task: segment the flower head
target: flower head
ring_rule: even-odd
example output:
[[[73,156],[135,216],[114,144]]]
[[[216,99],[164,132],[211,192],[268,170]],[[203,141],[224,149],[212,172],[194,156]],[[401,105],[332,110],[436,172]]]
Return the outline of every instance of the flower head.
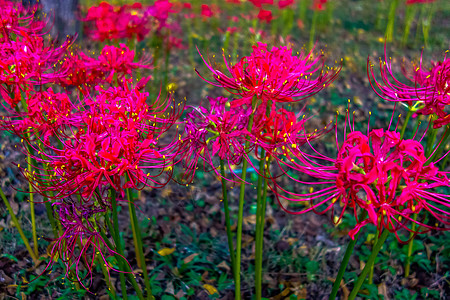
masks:
[[[236,99],[231,102],[232,107],[244,104],[250,104],[253,97],[256,96],[264,102],[270,101],[279,102],[290,102],[303,100],[318,92],[331,83],[336,77],[341,68],[326,69],[323,60],[322,55],[315,56],[312,51],[308,54],[302,53],[297,56],[292,56],[292,51],[285,47],[273,47],[270,51],[266,44],[258,43],[253,49],[252,55],[243,57],[234,65],[230,65],[223,53],[223,57],[230,76],[214,68],[204,59],[206,64],[212,73],[216,82],[211,84],[222,87],[226,89],[233,94],[241,96],[241,99]]]

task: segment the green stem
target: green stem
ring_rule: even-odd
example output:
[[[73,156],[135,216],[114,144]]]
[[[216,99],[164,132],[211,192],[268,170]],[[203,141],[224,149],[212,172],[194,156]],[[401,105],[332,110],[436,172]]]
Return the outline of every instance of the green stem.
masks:
[[[107,283],[108,289],[111,292],[112,296],[113,299],[117,299],[116,294],[116,292],[113,285],[111,283],[110,277],[108,272],[106,268],[105,262],[103,261],[102,256],[98,255],[97,258],[98,263],[101,267],[105,280],[106,285]],[[97,246],[100,247],[100,245]]]
[[[361,229],[356,235],[354,239],[351,240],[346,249],[343,260],[342,261],[335,280],[333,284],[332,291],[329,297],[329,300],[335,300],[343,278],[346,268],[348,264],[361,231]],[[366,215],[366,214],[365,210],[360,215],[360,219],[364,219]]]
[[[122,249],[119,232],[118,221],[117,203],[115,190],[111,189],[111,203],[112,207],[113,227],[112,234],[116,247],[117,251],[121,256],[125,257],[124,252]],[[125,277],[124,273],[120,272],[119,275],[121,285],[122,293],[122,297],[126,300],[127,298],[126,284]],[[122,262],[122,258],[120,256],[116,256],[117,262],[121,270],[124,270],[124,268],[127,264]],[[109,244],[109,240],[105,237],[102,238]],[[114,248],[109,247],[113,250]]]
[[[38,250],[37,233],[36,226],[35,207],[34,200],[33,187],[30,181],[29,183],[29,201],[30,205],[31,221],[32,228],[33,248],[36,255],[37,257],[38,255]],[[28,173],[31,175],[33,171],[32,169],[31,152],[27,157],[27,165]]]
[[[401,130],[400,139],[402,139],[403,138],[408,124],[411,117],[413,113],[414,112],[410,109],[409,109],[405,119],[405,121],[403,125]]]
[[[242,236],[243,214],[244,207],[245,187],[245,182],[247,170],[248,163],[247,159],[244,158],[242,166],[242,181],[240,186],[239,205],[238,217],[237,232],[236,250],[235,281],[235,300],[241,300],[240,276],[240,272],[242,241]],[[253,111],[249,118],[248,131],[251,132],[253,125],[254,114]],[[252,109],[256,105],[257,99],[255,96],[252,101]],[[248,139],[245,143],[245,149],[249,149],[249,142]]]
[[[261,195],[262,185],[263,179],[263,175],[259,175],[257,185],[257,201],[256,224],[255,241],[256,245],[255,250],[255,295],[258,300],[262,298],[262,262],[263,240],[264,233],[265,213],[265,209],[266,195]],[[266,165],[265,156],[265,151],[263,148],[261,151],[261,156],[259,164],[259,171],[261,174],[265,174],[264,170]],[[264,178],[264,194],[266,194],[267,188],[267,180],[268,179]]]
[[[369,272],[371,267],[374,263],[377,256],[389,234],[389,231],[385,229],[382,233],[378,241],[375,245],[369,258],[363,270],[357,280],[352,291],[349,296],[348,300],[354,300],[358,293],[361,287],[364,282],[366,277]]]
[[[392,0],[390,5],[388,18],[388,22],[386,30],[386,34],[385,39],[386,37],[386,42],[391,42],[393,41],[394,29],[394,25],[396,16],[396,12],[399,2],[399,0]]]
[[[32,249],[27,238],[26,237],[17,219],[9,202],[6,198],[6,197],[1,188],[0,189],[0,196],[3,200],[7,208],[12,220],[20,235],[28,251],[34,262],[35,263],[37,263],[38,259],[37,255],[35,253]]]
[[[225,220],[227,236],[231,262],[233,276],[235,277],[235,254],[234,250],[232,233],[231,228],[230,216],[228,198],[226,185],[224,161],[221,158],[220,163],[220,164],[222,179],[222,189],[224,206],[225,216]]]
[[[413,22],[415,18],[416,12],[416,5],[407,5],[406,9],[405,18],[405,27],[402,42],[403,47],[405,47],[407,44],[411,28]]]
[[[147,292],[147,299],[153,299],[150,281],[148,274],[147,268],[143,251],[143,245],[142,240],[141,233],[137,219],[135,206],[134,204],[134,200],[131,193],[131,189],[127,189],[126,194],[127,192],[128,204],[130,212],[130,219],[133,225],[135,226],[131,226],[134,228],[133,235],[137,244],[136,250],[138,255],[141,262],[141,268],[143,272],[144,277],[144,281]]]
[[[368,280],[369,284],[373,284],[374,267],[374,265],[372,265],[370,269],[369,276]],[[377,227],[375,238],[374,241],[374,245],[376,245],[378,241],[379,233],[379,231]]]
[[[310,32],[309,49],[312,49],[314,45],[315,41],[314,42],[316,29],[317,18],[317,14],[318,16],[317,10],[314,10],[313,13],[313,17]]]
[[[410,240],[408,244],[408,249],[405,266],[405,278],[409,277],[410,273],[410,268],[412,251],[414,238],[414,232],[416,228],[416,224],[414,221],[412,224],[410,235]],[[416,221],[417,219],[417,214],[414,214],[413,216],[413,220]]]

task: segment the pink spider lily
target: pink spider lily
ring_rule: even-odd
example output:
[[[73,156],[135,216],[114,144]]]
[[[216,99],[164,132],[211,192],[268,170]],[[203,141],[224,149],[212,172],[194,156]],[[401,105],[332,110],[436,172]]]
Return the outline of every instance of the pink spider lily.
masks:
[[[222,97],[215,98],[207,97],[211,107],[210,109],[203,107],[192,107],[192,111],[186,115],[184,134],[179,136],[180,144],[179,156],[178,161],[183,161],[183,166],[186,170],[184,178],[188,183],[192,182],[200,157],[205,163],[205,171],[207,166],[211,166],[218,176],[219,173],[214,166],[213,158],[216,154],[222,159],[227,161],[229,166],[239,164],[245,152],[244,141],[249,134],[246,128],[251,110],[241,107],[227,109],[229,106],[229,99]]]
[[[131,5],[124,5],[120,7],[115,7],[105,2],[103,2],[96,6],[90,7],[85,18],[83,20],[86,24],[86,30],[87,34],[91,39],[100,41],[126,38],[129,39],[136,39],[141,42],[150,32],[149,16],[141,3],[135,3]]]
[[[407,77],[415,86],[404,84],[394,77],[392,70],[391,61],[387,59],[385,53],[385,61],[380,60],[380,69],[382,81],[378,81],[375,76],[373,66],[368,59],[368,76],[373,89],[380,97],[388,101],[401,102],[405,103],[418,114],[429,115],[435,114],[438,118],[433,121],[433,128],[439,128],[450,123],[450,60],[447,56],[447,51],[442,61],[431,63],[431,68],[427,70],[423,66],[421,57],[419,65],[414,66],[413,77]]]
[[[323,155],[310,145],[310,151],[291,150],[284,161],[278,160],[279,167],[298,171],[308,178],[296,177],[284,170],[284,175],[296,182],[310,186],[310,191],[305,193],[292,192],[282,187],[273,178],[271,188],[275,193],[282,209],[291,214],[300,214],[312,211],[320,215],[330,212],[334,222],[338,224],[349,210],[354,214],[357,224],[349,233],[352,239],[363,226],[373,223],[380,231],[384,228],[394,233],[400,242],[405,243],[398,231],[404,230],[419,234],[434,230],[446,230],[435,222],[445,225],[450,225],[450,196],[436,191],[440,188],[450,188],[450,182],[445,172],[440,172],[433,162],[428,161],[420,142],[413,139],[400,139],[400,134],[394,131],[380,129],[368,130],[367,135],[352,128],[348,134],[344,133],[344,142],[339,145],[336,134],[337,158]],[[284,207],[280,199],[309,203],[309,207],[295,212]],[[415,222],[419,229],[414,230],[407,225]],[[361,219],[360,211],[367,211],[367,217]]]
[[[65,42],[58,46],[54,42],[46,43],[42,37],[35,35],[29,35],[23,32],[21,36],[17,36],[15,40],[10,40],[0,44],[0,54],[2,57],[0,64],[0,93],[5,100],[13,110],[21,98],[21,92],[26,92],[31,89],[35,85],[39,85],[56,82],[62,77],[66,76],[67,70],[60,67],[60,60],[64,54],[73,42],[73,38],[67,38]]]
[[[257,110],[252,131],[252,141],[259,147],[265,150],[267,156],[276,158],[285,156],[289,149],[295,149],[310,141],[317,139],[327,132],[332,129],[332,124],[323,128],[310,133],[306,133],[306,128],[308,119],[303,115],[304,107],[296,114],[283,108],[276,109],[274,106],[268,114],[261,105]]]
[[[1,129],[10,131],[22,138],[29,138],[36,134],[41,137],[45,143],[49,143],[49,137],[58,135],[58,130],[69,124],[75,125],[76,118],[73,114],[74,106],[66,93],[56,93],[50,88],[46,91],[39,91],[32,93],[27,93],[26,101],[27,105],[27,112],[12,113],[1,121],[0,126]]]
[[[94,207],[67,202],[56,202],[52,204],[58,211],[59,221],[62,227],[62,233],[60,237],[54,239],[50,239],[50,261],[39,276],[41,276],[60,259],[64,265],[66,278],[75,282],[79,282],[87,291],[92,285],[92,270],[94,266],[95,258],[100,257],[101,264],[104,264],[108,273],[112,270],[118,272],[124,272],[115,268],[108,260],[109,257],[120,257],[131,267],[126,259],[113,249],[108,246],[109,242],[107,243],[98,231],[106,225],[101,221],[102,215],[106,212],[105,208]],[[88,271],[84,277],[79,276],[82,270]],[[86,278],[90,284],[85,285]]]
[[[86,110],[81,112],[79,124],[72,127],[68,126],[59,132],[58,138],[63,145],[56,147],[41,140],[36,147],[34,143],[30,144],[38,155],[26,153],[46,165],[50,173],[43,172],[27,176],[37,192],[54,199],[61,199],[79,193],[85,201],[89,201],[97,188],[111,187],[123,195],[126,188],[135,188],[141,190],[144,186],[163,187],[172,176],[173,157],[177,148],[177,140],[172,141],[165,145],[160,145],[159,140],[164,133],[173,125],[179,116],[183,107],[179,105],[175,108],[172,99],[158,100],[152,105],[147,104],[148,93],[141,92],[142,86],[130,87],[128,81],[122,86],[103,90],[98,88],[98,96],[86,99]],[[167,174],[167,181],[163,180],[163,174]]]
[[[40,5],[34,5],[30,8],[26,8],[19,2],[4,0],[0,0],[0,39],[4,41],[6,39],[12,34],[32,33],[36,34],[40,34],[47,24],[46,21],[38,20],[35,15]]]
[[[202,57],[209,70],[211,71],[216,82],[206,81],[213,85],[222,87],[231,93],[242,97],[231,102],[233,107],[245,104],[249,105],[254,95],[263,101],[286,102],[301,101],[315,94],[331,83],[336,77],[340,71],[340,67],[327,68],[324,64],[323,55],[315,55],[312,51],[307,54],[303,52],[297,56],[292,56],[292,51],[284,47],[273,47],[270,51],[266,44],[258,43],[253,49],[252,55],[241,58],[234,66],[230,64],[223,53],[224,62],[230,75],[227,75],[221,71],[213,68],[211,63],[206,61],[202,55]]]
[[[85,65],[89,68],[95,69],[108,75],[106,80],[111,83],[116,74],[118,80],[122,80],[125,75],[131,75],[133,70],[145,68],[149,70],[152,66],[150,57],[145,56],[138,62],[134,62],[135,56],[135,51],[131,50],[124,44],[120,44],[120,47],[105,45],[97,59],[87,58]]]

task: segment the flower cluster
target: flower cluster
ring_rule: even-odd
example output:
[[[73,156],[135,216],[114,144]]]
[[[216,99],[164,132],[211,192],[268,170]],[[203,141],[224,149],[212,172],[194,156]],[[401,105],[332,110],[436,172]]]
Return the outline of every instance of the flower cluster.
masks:
[[[337,76],[340,70],[340,67],[329,68],[325,66],[323,55],[315,55],[312,49],[308,54],[303,52],[297,56],[292,56],[292,51],[285,47],[274,47],[269,51],[267,44],[259,43],[254,47],[251,55],[243,57],[234,65],[229,64],[223,52],[224,62],[230,75],[227,75],[221,71],[213,68],[211,63],[206,62],[204,58],[205,63],[211,71],[216,82],[211,84],[225,88],[226,90],[241,98],[231,102],[231,106],[239,106],[245,104],[249,105],[254,97],[258,97],[264,104],[268,101],[275,102],[291,102],[303,100],[317,93],[330,84]]]
[[[282,209],[292,214],[299,214],[311,211],[320,214],[331,212],[334,223],[339,223],[348,209],[354,214],[357,224],[349,233],[352,239],[364,225],[373,224],[381,231],[383,228],[395,233],[399,241],[404,242],[398,231],[407,230],[416,234],[434,230],[443,230],[439,225],[435,225],[435,220],[446,225],[450,224],[450,200],[449,196],[438,192],[439,188],[450,187],[450,183],[446,173],[441,171],[425,156],[423,147],[420,142],[413,139],[401,139],[399,132],[380,129],[372,129],[365,134],[352,128],[350,133],[345,134],[343,143],[339,145],[337,141],[337,158],[325,156],[310,146],[313,151],[292,151],[285,165],[306,175],[309,179],[298,179],[294,176],[288,175],[294,181],[312,186],[308,193],[296,193],[281,187],[273,177],[271,188],[275,191]],[[293,212],[284,207],[280,199],[310,203],[307,208],[301,211]],[[420,229],[412,229],[411,222],[420,225]],[[360,212],[367,212],[366,216]]]
[[[380,70],[383,81],[377,81],[374,72],[372,64],[368,60],[368,71],[370,74],[369,78],[372,86],[379,96],[388,101],[403,102],[409,106],[409,109],[416,112],[416,114],[431,115],[437,115],[433,122],[433,128],[439,128],[450,123],[450,59],[445,55],[442,61],[432,62],[430,69],[424,69],[421,58],[419,65],[413,66],[413,76],[406,76],[414,85],[405,84],[394,77],[390,60],[385,59],[384,61],[380,59]],[[411,73],[408,69],[406,73]]]

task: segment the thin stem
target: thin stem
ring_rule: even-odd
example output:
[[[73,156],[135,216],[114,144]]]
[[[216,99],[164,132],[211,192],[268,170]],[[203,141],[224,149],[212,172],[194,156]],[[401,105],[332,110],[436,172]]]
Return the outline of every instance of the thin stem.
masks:
[[[315,35],[316,29],[317,17],[318,13],[317,10],[314,10],[313,13],[313,17],[311,26],[310,31],[309,49],[312,49],[314,44]]]
[[[116,194],[115,190],[111,189],[111,203],[112,207],[113,227],[112,234],[114,241],[116,245],[117,251],[121,256],[125,257],[121,245],[118,224],[118,218],[117,205]],[[120,272],[119,275],[121,285],[122,293],[122,297],[127,300],[126,282],[124,273]],[[116,255],[117,263],[122,271],[127,264],[122,262],[122,258]],[[108,244],[109,240],[104,236],[104,239]]]
[[[231,227],[230,216],[228,198],[226,185],[224,161],[221,158],[220,163],[220,164],[222,179],[222,187],[223,199],[225,215],[225,220],[227,236],[230,255],[232,269],[233,277],[235,277],[235,255]]]
[[[364,282],[367,275],[368,274],[371,267],[374,263],[377,256],[389,234],[389,231],[385,229],[382,233],[377,243],[374,247],[370,256],[363,270],[358,278],[352,291],[349,296],[348,300],[354,300],[357,295],[359,290]]]
[[[255,295],[258,300],[262,298],[262,258],[264,229],[265,217],[265,207],[267,187],[267,180],[268,179],[264,178],[264,191],[262,196],[261,192],[263,184],[263,175],[259,175],[257,185],[257,201],[256,224],[255,241],[256,245],[255,250]],[[260,174],[265,174],[264,170],[266,165],[265,155],[265,151],[263,148],[261,151],[261,156],[259,164],[259,170]]]
[[[332,291],[329,297],[329,300],[335,300],[336,297],[342,280],[345,273],[346,268],[348,264],[359,236],[361,232],[361,229],[356,235],[354,239],[350,241],[346,249],[343,260],[342,261],[332,288]],[[364,219],[366,215],[366,211],[363,211],[360,215],[360,219]]]
[[[240,186],[239,205],[238,215],[237,234],[236,248],[235,285],[235,300],[241,300],[240,276],[240,272],[242,241],[242,236],[243,214],[244,207],[245,187],[245,182],[247,170],[248,163],[247,159],[244,158],[242,166],[242,181]],[[248,131],[251,132],[253,126],[254,112],[249,116]],[[255,96],[252,102],[252,108],[256,105],[257,99]],[[249,145],[248,139],[245,143],[245,149],[248,149]]]
[[[135,205],[131,202],[133,199],[130,189],[126,189],[128,190],[126,192],[128,201],[129,217],[130,219],[133,236],[133,241],[135,249],[138,249],[139,245],[136,231],[137,231],[135,219],[134,221],[134,214],[132,213],[132,209]],[[142,263],[141,258],[138,252],[136,252],[136,258],[138,267],[142,269]]]
[[[401,130],[400,139],[402,139],[403,138],[408,124],[413,112],[411,109],[409,109],[405,119],[405,121],[403,125]]]
[[[372,265],[370,269],[368,281],[369,281],[369,284],[373,284],[374,267],[374,265]],[[376,234],[374,240],[374,245],[376,245],[378,241],[379,233],[379,231],[377,227]]]
[[[98,255],[97,258],[98,263],[100,266],[102,270],[105,280],[106,283],[108,287],[108,290],[111,292],[112,296],[113,299],[117,299],[116,294],[115,288],[114,287],[111,283],[110,277],[108,272],[106,268],[106,265],[100,255]],[[99,247],[101,246],[99,245],[98,245]]]
[[[410,235],[410,240],[408,244],[408,248],[405,266],[405,278],[409,277],[410,273],[410,268],[412,251],[414,238],[414,232],[416,228],[416,223],[412,221],[412,225]],[[414,214],[413,216],[413,220],[416,221],[417,219],[417,214]]]
[[[148,274],[147,268],[143,251],[143,245],[142,240],[141,233],[137,219],[135,207],[134,200],[132,196],[131,189],[127,189],[126,194],[127,192],[128,203],[130,211],[130,218],[133,225],[134,222],[134,228],[133,235],[137,243],[137,247],[136,248],[138,256],[141,262],[141,268],[143,272],[144,278],[144,282],[147,292],[147,299],[153,299],[150,281]]]
[[[33,248],[36,255],[37,257],[38,255],[38,249],[37,234],[36,225],[35,208],[34,199],[33,188],[31,183],[29,180],[29,198],[31,217],[32,232],[33,244]],[[27,167],[29,174],[32,174],[32,163],[30,153],[27,157]]]
[[[26,237],[17,219],[9,202],[6,198],[6,197],[1,188],[0,189],[0,196],[3,200],[7,208],[12,220],[20,235],[27,249],[35,264],[37,263],[38,259],[37,255],[35,253],[32,249],[27,238]]]

